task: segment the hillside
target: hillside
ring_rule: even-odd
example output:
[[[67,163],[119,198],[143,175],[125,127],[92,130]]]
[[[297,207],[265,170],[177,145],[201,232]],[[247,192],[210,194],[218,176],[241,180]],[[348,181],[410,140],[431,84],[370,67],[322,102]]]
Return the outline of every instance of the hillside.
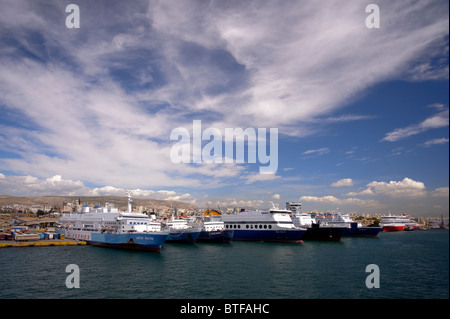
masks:
[[[4,195],[0,195],[0,206],[3,206],[15,204],[22,206],[34,206],[32,205],[50,206],[58,208],[62,208],[64,203],[71,203],[80,200],[82,205],[86,204],[103,205],[106,203],[111,203],[121,210],[127,210],[127,198],[124,196],[33,196],[19,197]],[[132,201],[133,207],[140,206],[144,206],[150,209],[154,209],[158,210],[169,209],[171,206],[178,209],[197,209],[197,206],[191,204],[182,202],[161,200],[142,198],[133,198]]]

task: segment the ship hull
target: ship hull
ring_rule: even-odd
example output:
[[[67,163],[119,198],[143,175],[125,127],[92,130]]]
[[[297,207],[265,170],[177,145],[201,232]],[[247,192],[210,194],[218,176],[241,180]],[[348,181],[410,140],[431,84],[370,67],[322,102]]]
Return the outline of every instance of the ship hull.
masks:
[[[359,227],[358,228],[357,223],[351,223],[349,228],[346,228],[346,230],[343,235],[345,237],[378,237],[379,232],[382,231],[382,227]]]
[[[83,231],[74,231],[66,230],[65,232],[66,238],[78,239],[84,241],[89,245],[104,247],[123,249],[145,251],[160,252],[163,245],[168,236],[168,232],[154,233],[136,233],[114,234]]]
[[[307,228],[307,230],[305,234],[302,239],[305,240],[328,241],[340,241],[346,229],[345,227],[321,227],[317,224],[313,224],[311,227]]]
[[[404,231],[405,227],[405,225],[384,225],[382,228],[383,231]]]
[[[168,237],[167,236],[166,242],[170,243],[189,244],[195,244],[200,234],[200,231],[182,230],[171,230]]]
[[[234,229],[233,241],[253,241],[272,242],[295,243],[301,243],[306,230],[302,229],[288,230],[250,230]]]
[[[234,236],[234,230],[223,230],[219,231],[201,231],[201,232],[197,240],[197,242],[221,243],[230,243],[232,239]]]
[[[98,242],[91,241],[86,243],[93,246],[101,247],[118,249],[131,250],[140,251],[157,252],[157,253],[161,252],[162,246],[150,245],[139,245],[131,243],[124,243],[118,244],[106,242]]]

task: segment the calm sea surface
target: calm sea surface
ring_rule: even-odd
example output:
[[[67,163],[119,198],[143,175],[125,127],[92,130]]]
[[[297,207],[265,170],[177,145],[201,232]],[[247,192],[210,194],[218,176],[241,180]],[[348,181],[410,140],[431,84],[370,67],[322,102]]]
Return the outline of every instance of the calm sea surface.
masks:
[[[306,241],[302,244],[289,244],[233,242],[229,244],[209,244],[199,243],[194,246],[165,244],[161,253],[136,252],[87,246],[57,247],[0,248],[0,298],[134,298],[243,299],[282,298],[286,299],[337,298],[408,298],[449,298],[449,232],[445,230],[381,233],[379,238],[343,238],[341,242],[320,242]],[[380,270],[380,288],[367,289],[365,282],[368,275],[365,271],[368,264],[377,264]],[[67,288],[65,283],[67,277],[66,266],[70,264],[77,264],[80,270],[80,288]]]

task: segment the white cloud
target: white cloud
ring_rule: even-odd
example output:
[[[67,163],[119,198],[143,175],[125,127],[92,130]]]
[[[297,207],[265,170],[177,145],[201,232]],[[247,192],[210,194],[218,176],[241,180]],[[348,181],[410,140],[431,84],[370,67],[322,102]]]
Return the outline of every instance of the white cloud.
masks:
[[[165,200],[186,201],[192,202],[196,200],[188,193],[181,194],[171,190],[152,190],[130,189],[119,188],[111,186],[107,186],[95,188],[86,187],[82,181],[74,181],[69,179],[65,179],[60,175],[56,175],[52,177],[44,179],[40,179],[32,176],[6,176],[2,174],[4,177],[0,179],[0,194],[16,196],[46,196],[50,195],[61,196],[124,196],[129,190],[133,197],[140,197]]]
[[[319,5],[314,0],[294,1],[262,1],[257,5],[244,1],[137,1],[131,5],[120,2],[108,3],[108,10],[94,2],[82,15],[81,30],[69,30],[62,25],[59,12],[64,14],[64,4],[50,3],[46,6],[30,6],[28,1],[9,1],[0,12],[0,24],[14,41],[3,41],[0,50],[0,105],[20,119],[7,118],[0,127],[0,149],[12,152],[17,156],[0,158],[0,169],[18,174],[36,176],[40,178],[61,174],[69,179],[97,185],[114,185],[121,188],[145,188],[179,186],[202,187],[215,187],[231,177],[248,176],[246,184],[280,177],[273,175],[251,175],[241,166],[174,165],[169,158],[170,148],[169,133],[173,128],[192,124],[192,117],[200,115],[219,127],[280,127],[280,134],[303,136],[314,133],[322,117],[324,123],[368,119],[360,115],[331,116],[332,112],[340,108],[372,86],[382,81],[409,75],[415,60],[426,63],[441,54],[441,40],[448,36],[448,16],[445,11],[446,4],[425,1],[404,3],[389,1],[383,3],[383,27],[375,33],[364,26],[365,4],[339,0],[331,0]],[[306,151],[304,155],[323,155],[331,150],[327,148]],[[429,66],[416,72],[432,77],[433,69]],[[430,119],[423,127],[442,125],[435,119]],[[55,179],[45,185],[59,184]]]
[[[313,1],[277,2],[260,2],[257,8],[246,2],[218,2],[204,6],[195,1],[167,1],[163,3],[151,3],[148,14],[152,20],[157,31],[170,35],[170,40],[163,45],[172,58],[173,68],[177,70],[179,80],[174,85],[184,84],[188,92],[192,89],[201,90],[207,88],[210,81],[219,85],[216,74],[203,65],[185,65],[185,52],[178,52],[180,41],[192,43],[200,49],[213,50],[226,50],[236,62],[249,71],[241,90],[233,91],[233,95],[222,94],[214,96],[202,93],[198,99],[189,99],[195,103],[194,109],[211,110],[224,114],[224,123],[248,123],[249,119],[263,126],[283,126],[285,134],[308,134],[309,129],[299,131],[297,121],[309,121],[328,113],[369,86],[387,78],[410,72],[409,63],[422,54],[432,41],[448,33],[447,28],[448,19],[437,5],[388,2],[383,4],[383,28],[376,33],[367,31],[363,23],[365,4],[345,1],[331,1],[319,6]],[[241,112],[228,112],[232,105],[237,106]],[[362,120],[354,116],[336,120]],[[424,10],[434,13],[428,17],[423,14]],[[405,24],[401,21],[414,21],[414,24]],[[224,81],[230,75],[222,72]]]
[[[281,198],[280,194],[275,194],[271,197],[274,199],[280,199]]]
[[[334,196],[325,196],[321,197],[311,196],[301,196],[298,201],[305,202],[310,202],[323,204],[342,205],[354,205],[364,207],[379,207],[381,206],[379,202],[375,200],[364,200],[356,198],[354,198],[340,199]]]
[[[426,131],[432,129],[440,128],[444,127],[449,126],[449,109],[442,111],[437,114],[430,117],[426,119],[422,122],[418,124],[411,125],[404,128],[400,128],[386,134],[382,141],[396,142],[397,141]]]
[[[436,188],[432,193],[431,191],[431,196],[434,197],[449,197],[449,187],[438,187],[440,188]]]
[[[265,208],[265,202],[262,200],[244,200],[228,199],[230,200],[214,201],[209,201],[206,203],[208,207],[232,208],[243,208],[247,209],[258,208]]]
[[[427,195],[426,188],[423,182],[415,181],[409,178],[405,177],[403,180],[399,181],[382,182],[374,181],[368,184],[366,189],[360,192],[351,192],[346,194],[346,196],[371,195],[371,196],[378,195],[384,195],[389,197],[400,198],[419,198],[423,197]]]
[[[247,176],[246,179],[245,184],[251,184],[257,182],[262,182],[269,181],[281,178],[282,177],[275,174],[263,174],[255,173]]]
[[[364,190],[359,192],[350,192],[344,195],[347,196],[356,196],[375,195],[372,189],[368,188]]]
[[[0,163],[4,169],[19,172],[28,172],[38,175],[53,175],[57,170],[67,176],[74,176],[93,183],[118,183],[114,178],[119,171],[123,185],[145,186],[141,183],[136,185],[137,176],[147,175],[147,181],[152,179],[171,180],[163,171],[171,169],[171,163],[168,158],[169,151],[167,146],[154,142],[150,139],[170,130],[163,123],[168,121],[164,115],[147,115],[137,108],[137,102],[124,95],[118,87],[112,85],[111,91],[106,92],[106,87],[92,87],[88,90],[83,88],[83,80],[63,70],[44,67],[34,62],[28,61],[21,65],[6,65],[0,77],[0,82],[7,83],[0,90],[3,94],[7,91],[15,93],[5,95],[7,104],[22,111],[27,119],[40,124],[32,136],[26,131],[17,131],[16,140],[20,137],[27,143],[5,146],[19,154],[20,158],[2,159]],[[44,155],[48,151],[52,152],[52,156]]]
[[[402,181],[390,181],[389,183],[383,182],[372,182],[367,185],[369,189],[372,189],[375,193],[387,195],[393,197],[422,197],[426,195],[426,190],[425,186],[423,182],[415,181],[409,178],[405,177]]]
[[[342,211],[354,211],[375,213],[380,214],[398,211],[406,211],[413,216],[438,216],[442,214],[448,213],[448,209],[449,187],[440,187],[428,192],[423,183],[405,177],[402,181],[379,182],[374,181],[368,184],[368,188],[360,192],[353,192],[345,194],[351,198],[340,198],[332,195],[322,196],[300,196],[299,201],[306,203],[303,207],[308,210],[319,210],[338,209]],[[358,198],[360,196],[371,196],[371,199]]]
[[[444,109],[445,107],[445,105],[441,103],[432,103],[434,104],[427,105],[427,107],[434,108],[440,110]]]
[[[84,194],[88,190],[81,181],[64,180],[58,175],[43,180],[29,175],[27,176],[7,176],[4,178],[0,179],[0,193],[7,195],[23,195],[34,196],[56,195],[74,195],[78,193]]]
[[[426,142],[421,145],[425,147],[431,147],[429,146],[444,144],[449,143],[449,139],[447,138],[436,138],[438,139],[433,139]]]
[[[330,149],[325,147],[323,148],[308,150],[302,153],[304,155],[309,155],[313,154],[322,155],[326,154],[330,152]]]
[[[336,187],[349,186],[353,186],[353,180],[350,178],[345,178],[347,179],[342,179],[338,181],[331,184],[332,187]]]
[[[180,195],[172,196],[165,198],[165,200],[176,201],[189,201],[193,203],[195,203],[196,200],[192,198],[192,196],[188,193]]]
[[[311,122],[320,123],[337,123],[351,121],[355,121],[373,119],[375,118],[375,116],[367,115],[362,115],[346,114],[348,115],[344,115],[337,117],[330,117],[311,120]]]

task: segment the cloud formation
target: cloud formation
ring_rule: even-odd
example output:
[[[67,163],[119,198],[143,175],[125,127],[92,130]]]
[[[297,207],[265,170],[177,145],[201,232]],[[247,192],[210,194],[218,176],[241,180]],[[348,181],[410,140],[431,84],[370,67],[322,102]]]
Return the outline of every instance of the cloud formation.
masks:
[[[421,145],[425,147],[430,147],[434,145],[439,145],[449,143],[449,138],[436,138],[438,139],[433,139],[428,141],[423,144]]]
[[[353,186],[353,180],[350,178],[345,178],[347,179],[342,179],[338,181],[331,184],[332,187],[336,187],[349,186]]]
[[[449,196],[449,187],[438,187],[440,188],[436,188],[431,194],[431,196],[435,197],[439,197],[448,198]]]
[[[352,198],[340,199],[334,196],[327,195],[329,196],[316,197],[318,196],[301,196],[298,201],[304,202],[308,202],[325,204],[338,205],[354,205],[367,208],[374,208],[372,207],[380,208],[384,206],[377,200],[365,200],[356,198]]]
[[[257,182],[261,182],[275,180],[280,178],[280,176],[275,174],[265,174],[253,173],[255,174],[251,174],[248,176],[246,178],[245,184],[251,184]]]
[[[429,117],[420,123],[411,125],[404,128],[398,128],[391,132],[387,133],[385,137],[381,140],[384,141],[395,142],[409,137],[426,131],[432,129],[440,128],[444,127],[449,126],[449,109],[439,112],[439,113]]]
[[[317,209],[318,206],[321,210],[337,209],[347,211],[354,210],[375,213],[387,213],[387,210],[394,212],[407,211],[417,216],[421,216],[432,213],[441,214],[448,210],[449,187],[439,187],[433,190],[428,190],[423,182],[417,181],[406,177],[399,181],[394,181],[384,182],[374,181],[367,184],[367,188],[358,192],[350,192],[343,195],[348,198],[342,198],[333,195],[315,196],[300,196],[299,201],[306,203],[303,209]]]
[[[252,209],[268,209],[264,200],[244,200],[228,199],[224,199],[220,201],[209,201],[206,203],[207,207],[211,207],[230,208],[228,209],[237,208],[243,208],[247,210]]]
[[[318,156],[326,154],[330,152],[330,149],[326,147],[322,147],[324,148],[314,149],[308,150],[302,153],[304,155],[312,155],[310,154],[320,155]]]
[[[382,28],[375,30],[365,28],[365,3],[345,0],[329,0],[320,4],[313,0],[285,1],[268,1],[139,0],[131,2],[78,0],[81,13],[81,29],[66,29],[65,24],[65,3],[50,1],[45,4],[29,0],[0,0],[0,69],[0,169],[17,176],[22,186],[28,175],[28,187],[21,186],[24,192],[47,188],[49,193],[57,191],[56,184],[63,192],[86,191],[82,185],[95,185],[99,192],[112,192],[116,189],[169,189],[173,187],[190,187],[196,189],[211,189],[226,185],[267,183],[283,178],[276,175],[257,176],[249,165],[188,165],[171,163],[169,156],[172,143],[169,138],[171,130],[177,127],[191,127],[192,120],[199,119],[208,127],[214,127],[222,131],[226,127],[279,127],[280,138],[300,138],[313,135],[329,124],[374,119],[359,110],[351,114],[339,115],[340,110],[381,82],[402,79],[413,80],[448,79],[448,63],[441,63],[448,57],[448,4],[434,1],[378,1],[382,14]],[[435,115],[414,126],[391,132],[386,140],[398,140],[424,130],[448,125],[448,111],[436,104]],[[331,149],[321,145],[302,154],[311,156],[327,154]],[[10,181],[12,176],[0,176],[0,181]],[[65,176],[62,180],[53,179],[48,176]],[[8,184],[16,194],[20,188]],[[160,196],[182,196],[186,194],[164,194]]]
[[[396,181],[382,182],[374,181],[366,185],[367,187],[366,189],[360,192],[351,192],[346,194],[347,196],[368,195],[382,195],[390,197],[401,198],[412,198],[423,197],[427,194],[425,186],[423,182],[415,181],[409,178],[405,177],[402,181]]]
[[[40,179],[32,176],[6,176],[0,173],[0,194],[5,194],[15,196],[45,196],[49,195],[72,196],[124,196],[129,191],[133,197],[138,197],[166,200],[184,201],[192,203],[195,203],[195,199],[188,193],[181,194],[171,190],[155,190],[129,189],[119,188],[111,186],[97,187],[91,188],[86,186],[83,182],[66,179],[59,175],[44,179]]]

